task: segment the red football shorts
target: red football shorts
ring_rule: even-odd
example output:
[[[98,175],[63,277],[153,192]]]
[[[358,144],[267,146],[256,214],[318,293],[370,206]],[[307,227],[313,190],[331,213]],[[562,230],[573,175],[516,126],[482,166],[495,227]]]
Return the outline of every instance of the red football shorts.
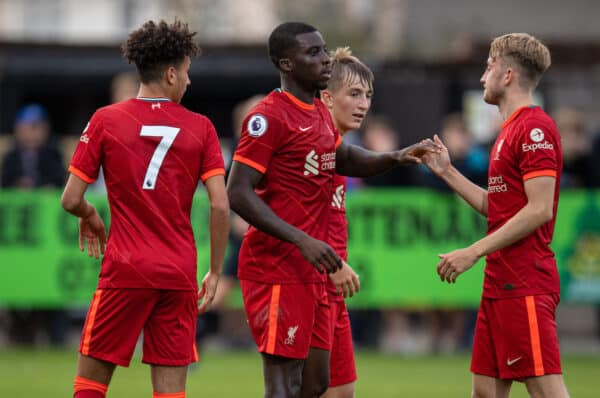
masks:
[[[503,379],[521,380],[528,377],[539,376],[550,374],[561,374],[560,356],[555,317],[555,311],[559,301],[559,294],[540,295],[502,299],[495,299],[483,298],[478,314],[473,345],[471,368],[472,373]]]
[[[153,289],[98,289],[94,295],[84,325],[79,351],[81,354],[123,366],[128,366],[138,339],[143,329],[143,363],[167,366],[184,366],[198,360],[195,342],[198,297],[196,291],[161,290]]]
[[[332,340],[332,345],[330,353],[330,387],[334,387],[347,384],[353,382],[357,379],[353,346],[350,320],[344,300],[330,300],[331,315],[330,319],[331,325]]]
[[[330,331],[330,309],[326,289],[324,283],[299,284],[268,284],[247,280],[241,280],[240,284],[246,313],[250,329],[259,352],[268,354],[297,359],[307,359],[310,347],[329,350],[331,346]]]

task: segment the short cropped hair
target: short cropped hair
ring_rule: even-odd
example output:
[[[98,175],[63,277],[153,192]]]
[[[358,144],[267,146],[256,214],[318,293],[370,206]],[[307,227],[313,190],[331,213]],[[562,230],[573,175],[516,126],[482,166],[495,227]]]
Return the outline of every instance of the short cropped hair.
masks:
[[[349,47],[339,47],[330,53],[332,65],[332,74],[328,84],[328,90],[332,92],[336,92],[343,87],[344,83],[348,84],[352,82],[358,77],[362,83],[366,84],[373,91],[374,76],[370,68],[356,57],[352,55],[352,52]]]
[[[296,36],[300,34],[309,33],[317,31],[315,27],[305,23],[299,22],[286,22],[276,27],[271,33],[268,40],[268,48],[269,56],[274,65],[279,69],[279,62],[282,58],[286,58],[288,51],[298,45],[298,42]]]
[[[520,69],[521,74],[527,81],[520,81],[520,83],[530,87],[537,85],[543,74],[551,66],[551,57],[548,48],[536,38],[526,33],[509,33],[495,38],[491,43],[489,55],[492,58],[501,58],[505,61],[512,63]]]
[[[162,20],[157,23],[150,21],[145,22],[142,27],[130,33],[127,40],[122,46],[122,51],[125,58],[136,66],[141,82],[146,83],[159,81],[166,67],[172,65],[179,65],[188,56],[196,56],[199,52],[199,47],[193,40],[194,32],[190,32],[188,24],[176,19],[171,25]]]

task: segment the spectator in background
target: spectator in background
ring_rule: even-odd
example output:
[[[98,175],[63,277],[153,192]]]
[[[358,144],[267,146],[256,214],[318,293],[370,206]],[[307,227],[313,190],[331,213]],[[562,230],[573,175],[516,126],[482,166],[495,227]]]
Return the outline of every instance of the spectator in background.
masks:
[[[415,350],[414,343],[410,337],[410,314],[400,309],[349,309],[352,327],[352,334],[356,345],[369,348],[381,346],[386,352],[407,352]],[[378,152],[385,152],[397,150],[401,145],[401,136],[395,129],[390,119],[382,115],[371,115],[365,122],[362,138],[362,144],[367,149]],[[363,187],[374,187],[378,188],[400,186],[409,186],[414,184],[414,174],[415,168],[409,167],[391,169],[386,173],[362,179]]]
[[[592,142],[590,138],[586,133],[584,115],[580,112],[572,108],[559,108],[553,115],[556,125],[561,137],[563,153],[563,172],[561,180],[561,189],[580,188],[592,186],[592,176],[590,172],[593,168],[593,161],[591,156]]]
[[[218,335],[227,339],[222,342],[227,345],[238,346],[252,345],[252,339],[247,326],[246,319],[243,309],[226,312],[227,302],[232,292],[239,284],[237,277],[238,257],[243,237],[248,228],[248,223],[231,211],[231,227],[228,245],[228,252],[221,277],[216,291],[211,310],[203,317],[198,317],[197,340],[198,347],[205,340],[204,335],[214,331],[219,331]],[[230,154],[234,152],[240,137],[244,118],[266,95],[258,94],[236,103],[232,113],[232,122],[234,141]]]
[[[446,145],[450,155],[456,168],[464,175],[479,186],[487,186],[487,175],[489,160],[488,152],[482,147],[476,145],[461,113],[450,113],[443,118],[439,135],[441,139]],[[434,176],[425,166],[418,168],[421,175],[419,179],[422,185],[442,191],[451,192],[450,188],[441,180]]]
[[[220,282],[217,289],[213,303],[213,308],[221,308],[233,289],[238,285],[237,276],[237,267],[239,251],[244,234],[248,228],[248,223],[236,214],[232,212],[231,232],[229,238],[229,252]],[[241,134],[243,121],[245,117],[265,96],[264,94],[258,94],[240,102],[234,108],[232,114],[232,125],[234,130],[235,144],[236,147]],[[232,153],[236,150],[234,147]]]
[[[456,168],[479,186],[487,186],[487,175],[489,160],[489,156],[486,150],[474,143],[473,138],[462,115],[458,113],[450,113],[443,118],[439,135],[447,147]],[[443,309],[434,309],[425,313],[425,322],[427,326],[429,349],[434,354],[469,350],[471,345],[477,313],[476,309],[445,308]],[[423,166],[419,168],[420,180],[422,185],[444,192],[451,192],[450,188]]]
[[[401,145],[401,141],[400,136],[389,119],[383,116],[379,115],[370,117],[366,121],[362,139],[364,148],[377,152],[387,152],[399,149]],[[414,184],[414,168],[395,168],[385,173],[363,179],[366,186],[405,186]]]
[[[50,127],[47,111],[39,104],[30,104],[21,108],[16,115],[14,129],[14,146],[5,156],[2,162],[2,187],[26,190],[41,188],[58,188],[64,183],[65,171],[61,154],[50,138]],[[35,343],[41,331],[44,330],[51,344],[57,346],[64,345],[66,326],[66,315],[64,310],[44,309],[20,309],[9,311],[9,337],[12,342],[18,344],[31,345]]]
[[[57,188],[64,184],[65,172],[61,154],[50,138],[50,126],[46,110],[39,104],[29,104],[20,109],[16,116],[14,128],[14,146],[4,157],[2,167],[2,188],[17,188],[28,189],[44,187]]]
[[[135,73],[129,72],[123,72],[114,76],[111,81],[110,92],[111,90],[111,97],[110,99],[112,104],[130,99],[136,97],[140,86],[139,81]]]

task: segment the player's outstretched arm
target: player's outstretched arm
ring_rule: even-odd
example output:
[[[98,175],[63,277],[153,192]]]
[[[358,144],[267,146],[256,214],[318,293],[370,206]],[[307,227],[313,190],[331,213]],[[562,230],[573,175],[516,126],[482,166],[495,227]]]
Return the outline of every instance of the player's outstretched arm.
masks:
[[[68,212],[79,218],[79,247],[82,252],[87,243],[88,256],[98,258],[100,254],[104,254],[106,243],[105,225],[96,210],[84,197],[88,184],[77,176],[70,174],[61,198],[61,206]]]
[[[332,248],[324,242],[318,240],[311,237],[303,231],[287,223],[277,216],[267,204],[256,194],[254,190],[264,176],[260,172],[242,163],[234,161],[232,165],[227,185],[227,191],[232,209],[250,224],[262,231],[279,239],[295,244],[306,259],[322,273],[324,266],[326,272],[334,272],[342,267],[342,261]]]
[[[436,133],[434,137],[434,142],[442,149],[437,153],[431,152],[422,156],[422,163],[426,165],[432,172],[442,179],[475,210],[485,216],[487,216],[488,210],[488,194],[486,190],[476,185],[459,172],[451,163],[448,151]]]
[[[199,294],[202,301],[198,309],[199,313],[203,313],[208,310],[214,298],[219,278],[222,272],[223,263],[229,235],[230,225],[230,220],[229,215],[230,211],[229,202],[226,190],[224,177],[220,175],[215,175],[204,182],[207,190],[210,206],[210,223],[209,227],[210,233],[211,254],[210,259],[210,269],[203,279]]]
[[[339,145],[336,151],[336,173],[343,175],[357,177],[368,177],[380,174],[400,165],[420,163],[420,157],[428,153],[435,153],[439,151],[439,147],[428,139],[397,151],[387,152],[374,152],[355,145],[350,145],[343,142]]]

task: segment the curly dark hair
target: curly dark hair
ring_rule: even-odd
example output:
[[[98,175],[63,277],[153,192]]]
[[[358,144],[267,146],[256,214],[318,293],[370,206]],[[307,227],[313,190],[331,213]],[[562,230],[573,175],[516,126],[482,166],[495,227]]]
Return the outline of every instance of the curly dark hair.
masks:
[[[190,32],[188,24],[176,19],[171,25],[161,19],[158,23],[151,21],[145,22],[142,27],[130,33],[127,40],[122,46],[123,55],[129,62],[135,64],[142,84],[160,80],[165,68],[170,65],[179,65],[188,56],[196,56],[200,50],[198,46],[192,39],[196,32]]]

